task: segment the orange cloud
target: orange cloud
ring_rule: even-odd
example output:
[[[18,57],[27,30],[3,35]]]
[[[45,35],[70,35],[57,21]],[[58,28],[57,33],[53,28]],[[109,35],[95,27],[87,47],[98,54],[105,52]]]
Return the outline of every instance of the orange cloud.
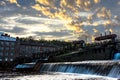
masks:
[[[11,3],[15,3],[19,8],[20,6],[17,2],[17,0],[7,0]]]
[[[106,26],[113,25],[113,22],[110,20],[106,20],[108,21],[104,21],[103,25]]]
[[[112,33],[114,31],[111,29],[108,30]]]
[[[99,31],[98,30],[94,28],[94,30],[93,28],[94,33],[98,33]]]
[[[74,7],[75,4],[75,0],[61,0],[60,5],[62,8],[67,7],[72,9],[76,7]]]
[[[93,34],[91,38],[92,42],[95,42],[95,36]]]
[[[99,3],[101,1],[99,0],[94,0],[94,3]]]
[[[38,4],[35,5],[31,7],[35,9],[38,11],[40,11],[45,15],[49,17],[54,17],[53,13],[51,12],[49,7],[45,7],[41,6]]]
[[[90,10],[92,5],[93,5],[90,0],[76,0],[76,6],[87,11],[89,11]]]
[[[59,11],[55,13],[55,17],[63,20],[67,20],[71,21],[72,20],[71,16],[67,15],[67,14],[66,10],[59,10]]]
[[[41,4],[51,6],[49,7],[55,8],[55,4],[56,0],[36,0],[36,2]]]
[[[34,6],[31,7],[34,9],[41,12],[44,15],[51,18],[60,19],[64,21],[66,21],[68,22],[63,25],[69,30],[71,30],[75,32],[76,33],[80,33],[85,32],[83,26],[84,28],[84,25],[90,26],[89,25],[94,27],[95,26],[103,25],[104,26],[112,25],[114,23],[110,20],[111,18],[111,14],[110,10],[105,7],[98,7],[94,9],[96,10],[92,10],[93,6],[94,7],[93,5],[97,5],[102,0],[58,0],[60,1],[56,0],[36,0],[37,5],[36,3]],[[90,15],[82,13],[86,16],[79,16],[81,15],[80,12],[81,10],[85,12],[86,13],[91,13]],[[98,33],[99,31],[99,30],[92,28],[94,29],[92,29],[94,33]],[[60,3],[56,5],[55,3]],[[92,38],[94,38],[94,35],[93,37],[89,36]],[[95,21],[95,20],[99,20],[100,21]]]
[[[10,3],[16,3],[17,5],[17,0],[9,0]]]
[[[111,17],[111,13],[110,10],[109,10],[104,7],[103,6],[97,14],[98,19],[99,18],[103,18],[106,19],[107,17],[107,19]]]

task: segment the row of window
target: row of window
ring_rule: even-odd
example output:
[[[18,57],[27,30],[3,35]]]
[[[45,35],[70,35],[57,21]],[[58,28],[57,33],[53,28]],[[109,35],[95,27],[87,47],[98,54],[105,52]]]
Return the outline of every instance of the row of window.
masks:
[[[3,59],[6,61],[8,61],[8,58]],[[9,61],[13,61],[12,57],[10,60],[9,58]],[[0,61],[3,61],[2,57],[1,59],[0,57]]]
[[[12,52],[10,53],[4,53],[4,57],[5,56],[13,56],[15,54]],[[0,51],[0,56],[3,56],[3,53],[1,52]]]
[[[12,46],[16,45],[15,44],[14,42],[5,42],[1,41],[0,44],[1,45]]]
[[[31,52],[31,53],[36,52],[45,51],[43,52],[50,51],[54,51],[56,49],[52,48],[44,48],[31,46],[22,46],[20,51]]]
[[[10,50],[14,50],[14,47],[10,48],[12,47],[8,48],[10,47],[1,47],[0,45],[0,51],[7,50],[7,51]]]

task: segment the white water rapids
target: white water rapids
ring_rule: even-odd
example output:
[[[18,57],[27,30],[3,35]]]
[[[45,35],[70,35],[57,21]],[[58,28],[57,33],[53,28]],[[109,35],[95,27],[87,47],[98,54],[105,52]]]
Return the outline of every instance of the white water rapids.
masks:
[[[20,76],[6,77],[0,79],[1,80],[120,80],[120,61],[118,60],[112,60],[108,61],[88,61],[74,62],[70,62],[54,63],[45,63],[41,64],[40,69],[40,74],[34,75],[24,75]]]
[[[50,74],[45,74],[35,75],[21,76],[17,77],[16,75],[16,77],[8,78],[4,78],[0,79],[1,80],[119,80],[116,78],[112,78],[103,76],[91,75],[82,74],[68,73],[48,73]]]

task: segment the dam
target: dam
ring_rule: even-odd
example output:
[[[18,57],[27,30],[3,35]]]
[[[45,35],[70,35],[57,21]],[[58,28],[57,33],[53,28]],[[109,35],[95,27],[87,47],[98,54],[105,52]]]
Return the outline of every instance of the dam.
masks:
[[[65,62],[49,63],[41,63],[38,68],[38,74],[24,75],[24,74],[21,76],[13,76],[4,78],[0,78],[4,80],[4,79],[17,80],[119,80],[120,78],[120,60],[104,60],[100,61],[102,60],[97,61],[93,60],[91,61],[86,61],[70,62]]]
[[[55,63],[43,63],[40,67],[40,72],[45,72],[43,73],[52,72],[58,72],[69,73],[73,73],[84,74],[95,75],[106,76],[116,78],[120,78],[120,62],[119,60],[113,61],[107,60],[109,61],[87,61],[75,62],[71,62]]]

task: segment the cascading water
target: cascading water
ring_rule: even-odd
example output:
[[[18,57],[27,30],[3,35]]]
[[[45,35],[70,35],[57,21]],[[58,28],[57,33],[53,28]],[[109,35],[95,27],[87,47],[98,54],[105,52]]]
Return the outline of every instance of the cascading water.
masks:
[[[111,60],[113,61],[88,61],[76,62],[72,62],[56,63],[44,63],[40,64],[40,67],[39,65],[38,70],[39,68],[41,73],[33,75],[23,75],[22,73],[22,76],[14,76],[8,77],[10,76],[6,77],[0,78],[0,80],[119,80],[120,78],[120,61],[116,60]],[[45,74],[40,74],[43,73]]]
[[[71,73],[86,74],[98,75],[107,76],[115,78],[120,78],[120,61],[116,60],[117,61],[90,61],[74,62],[58,63],[45,63],[40,66],[40,72],[58,72]]]

